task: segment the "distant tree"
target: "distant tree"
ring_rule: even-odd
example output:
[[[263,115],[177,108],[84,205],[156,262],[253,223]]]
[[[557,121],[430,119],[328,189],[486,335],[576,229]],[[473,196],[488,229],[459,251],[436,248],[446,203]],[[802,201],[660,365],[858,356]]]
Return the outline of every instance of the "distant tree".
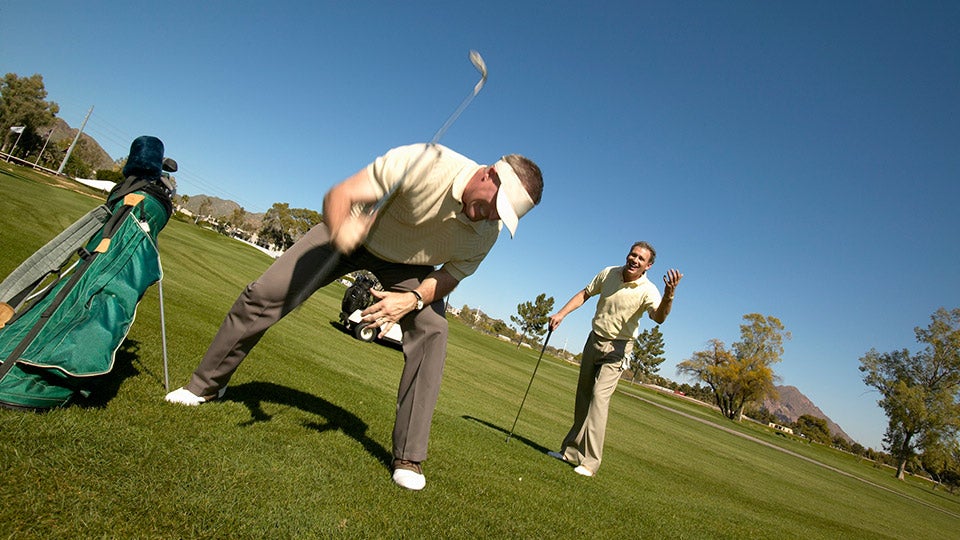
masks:
[[[92,167],[85,161],[84,161],[79,153],[75,152],[70,154],[64,167],[62,173],[75,178],[89,178],[92,174]],[[65,156],[66,148],[70,143],[70,141],[62,141],[58,144],[63,147]]]
[[[831,442],[833,446],[847,452],[852,452],[852,443],[840,434],[834,434],[832,437]]]
[[[931,323],[927,328],[915,327],[917,342],[925,345],[922,350],[912,356],[907,349],[882,354],[873,349],[860,359],[864,383],[878,390],[881,397],[878,403],[888,416],[888,425],[884,438],[884,447],[897,462],[896,477],[902,480],[908,462],[919,450],[935,447],[943,441],[955,437],[960,427],[960,322],[960,309],[948,310],[941,308],[931,316]]]
[[[195,223],[198,223],[201,218],[208,218],[210,214],[212,208],[212,204],[209,198],[205,197],[201,202],[198,209],[198,212],[195,218]]]
[[[711,389],[707,386],[698,384],[694,384],[690,391],[687,395],[695,398],[701,401],[706,403],[710,402],[713,396]]]
[[[799,417],[795,423],[795,426],[799,434],[806,436],[810,440],[824,444],[831,444],[831,438],[830,430],[826,420],[810,415],[804,414]]]
[[[114,170],[110,169],[101,169],[96,171],[95,178],[99,180],[111,181],[117,183],[123,182],[124,180],[123,174],[119,171]]]
[[[678,364],[677,368],[679,372],[693,377],[709,386],[713,393],[713,399],[723,415],[735,419],[741,400],[739,389],[739,383],[735,369],[737,365],[736,358],[720,339],[712,339],[709,347],[703,350],[694,352],[691,357]]]
[[[630,359],[630,366],[633,373],[630,381],[635,383],[638,373],[644,381],[659,371],[661,365],[665,360],[663,335],[659,329],[659,324],[650,329],[641,331],[634,341],[634,347]]]
[[[50,128],[39,133],[44,140],[36,149],[39,155],[33,158],[34,162],[40,166],[56,170],[63,161],[66,153],[67,144],[62,146],[56,142],[47,140],[48,136],[54,128]],[[31,156],[27,158],[29,160],[33,155],[32,151]]]
[[[290,230],[290,236],[293,238],[294,242],[298,240],[316,225],[322,222],[322,216],[318,211],[302,208],[294,208],[290,210],[293,221]]]
[[[472,325],[475,321],[474,317],[475,317],[474,311],[470,307],[465,304],[461,309],[459,318],[470,325]]]
[[[290,208],[289,203],[274,203],[264,216],[263,222],[259,236],[276,246],[281,250],[286,250],[291,246],[311,228],[322,221],[322,215],[313,210],[298,208]]]
[[[243,229],[245,224],[246,218],[246,211],[241,207],[235,208],[227,220],[228,224],[236,229]]]
[[[863,456],[867,449],[858,442],[854,441],[851,445],[850,450],[853,453],[859,456]]]
[[[741,325],[741,340],[733,345],[731,350],[727,350],[723,342],[717,339],[711,340],[710,345],[707,349],[693,353],[692,357],[678,364],[678,371],[707,384],[713,392],[715,401],[722,413],[730,419],[739,420],[747,403],[760,402],[764,397],[776,397],[775,383],[777,379],[771,365],[780,361],[783,351],[783,339],[790,339],[790,335],[776,317],[752,313],[744,316],[746,323]]]
[[[60,108],[57,104],[46,100],[47,95],[41,75],[35,74],[29,77],[19,77],[13,73],[7,73],[0,83],[0,129],[2,133],[3,148],[11,147],[18,136],[10,131],[10,127],[25,126],[24,131],[20,135],[17,145],[17,155],[25,156],[32,152],[37,154],[45,140],[37,131],[51,125]],[[45,129],[42,135],[46,135]]]
[[[495,334],[500,335],[507,331],[509,328],[507,324],[503,321],[499,319],[491,321],[491,332]]]
[[[269,210],[265,213],[262,221],[262,225],[259,235],[262,239],[277,247],[282,251],[293,245],[293,240],[287,231],[287,226],[290,221],[288,203],[274,203]]]
[[[772,413],[765,407],[761,405],[759,408],[745,408],[745,414],[749,417],[759,422],[766,424],[772,423],[781,424],[782,420]]]
[[[545,293],[540,293],[533,302],[524,302],[517,305],[517,315],[511,315],[510,319],[517,326],[519,335],[517,349],[522,344],[525,337],[530,334],[540,337],[547,331],[546,327],[549,317],[549,313],[553,310],[554,302],[554,297],[547,298]]]
[[[937,483],[946,486],[951,493],[960,485],[960,441],[955,438],[943,441],[925,450],[921,457],[921,466]]]

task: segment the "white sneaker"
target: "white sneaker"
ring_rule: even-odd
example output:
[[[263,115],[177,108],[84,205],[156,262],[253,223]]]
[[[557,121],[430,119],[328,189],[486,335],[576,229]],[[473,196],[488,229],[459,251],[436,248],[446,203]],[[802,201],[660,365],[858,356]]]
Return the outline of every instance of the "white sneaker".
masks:
[[[587,477],[591,477],[595,474],[593,472],[581,465],[579,466],[575,467],[574,472],[580,475]]]
[[[217,393],[215,397],[210,398],[198,396],[182,387],[167,394],[164,399],[168,402],[188,406],[197,406],[203,403],[216,399],[221,398],[225,395],[226,387],[221,388]]]
[[[398,485],[407,489],[418,491],[424,489],[426,481],[419,463],[402,460],[395,460],[394,463],[393,481]]]
[[[553,451],[549,451],[547,455],[555,459],[565,462],[567,462],[567,460],[563,454],[559,452]]]

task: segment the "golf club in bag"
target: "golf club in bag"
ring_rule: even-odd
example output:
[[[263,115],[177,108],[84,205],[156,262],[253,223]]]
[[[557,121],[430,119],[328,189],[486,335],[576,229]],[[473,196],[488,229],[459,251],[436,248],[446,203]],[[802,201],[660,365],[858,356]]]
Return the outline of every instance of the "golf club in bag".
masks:
[[[545,339],[534,370],[527,388],[522,400],[512,427],[505,441],[508,442],[512,436],[524,404],[535,376],[552,333],[552,329],[548,329],[547,335]]]
[[[481,77],[472,90],[435,134],[422,153],[407,167],[399,180],[379,199],[372,205],[364,210],[369,216],[382,209],[406,180],[407,174],[417,166],[429,148],[437,144],[445,133],[478,94],[485,84],[488,73],[486,65],[481,55],[472,49],[469,53],[469,58],[474,67],[480,72]],[[313,276],[308,286],[304,288],[300,297],[295,298],[294,305],[298,305],[307,299],[318,283],[321,283],[338,264],[341,256],[340,252],[334,251],[324,264]]]

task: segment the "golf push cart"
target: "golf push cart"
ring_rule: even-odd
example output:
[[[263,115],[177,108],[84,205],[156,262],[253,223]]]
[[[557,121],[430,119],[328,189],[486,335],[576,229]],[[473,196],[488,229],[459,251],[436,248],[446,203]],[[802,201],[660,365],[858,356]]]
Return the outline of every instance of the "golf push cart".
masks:
[[[382,290],[380,283],[373,275],[366,272],[356,273],[352,286],[348,287],[344,294],[341,304],[340,321],[344,326],[356,339],[366,342],[372,342],[382,330],[375,324],[361,321],[361,311],[374,303],[374,296],[369,292],[371,288]],[[382,339],[387,342],[400,345],[402,341],[402,333],[399,325],[393,325]]]

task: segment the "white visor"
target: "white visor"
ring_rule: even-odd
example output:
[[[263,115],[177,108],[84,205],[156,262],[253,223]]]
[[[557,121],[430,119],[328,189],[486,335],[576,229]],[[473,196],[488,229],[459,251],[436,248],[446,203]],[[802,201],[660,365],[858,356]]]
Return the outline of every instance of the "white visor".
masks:
[[[493,165],[500,180],[500,184],[496,200],[496,205],[500,219],[513,237],[517,227],[519,219],[535,206],[535,204],[511,166],[502,159]]]

